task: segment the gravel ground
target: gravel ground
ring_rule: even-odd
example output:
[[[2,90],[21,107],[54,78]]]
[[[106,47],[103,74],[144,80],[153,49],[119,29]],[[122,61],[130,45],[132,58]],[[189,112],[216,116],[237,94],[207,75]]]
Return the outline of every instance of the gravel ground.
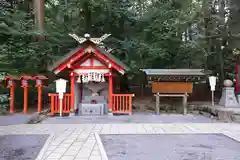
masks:
[[[240,160],[240,143],[220,134],[190,134],[186,135],[100,135],[101,138],[109,159],[110,160]]]
[[[41,149],[45,143],[49,135],[8,135],[4,136],[0,136],[0,160],[35,160],[39,153]]]
[[[14,125],[23,124],[27,122],[28,120],[32,115],[32,114],[25,115],[23,114],[14,114],[12,115],[0,116],[0,126]]]
[[[194,115],[188,114],[189,115],[174,114],[164,114],[158,115],[146,113],[146,114],[142,113],[138,113],[130,116],[128,115],[114,116],[83,116],[63,117],[50,117],[41,122],[44,124],[92,124],[92,123],[96,124],[117,123],[208,123],[215,122],[215,120],[202,116],[198,115]]]

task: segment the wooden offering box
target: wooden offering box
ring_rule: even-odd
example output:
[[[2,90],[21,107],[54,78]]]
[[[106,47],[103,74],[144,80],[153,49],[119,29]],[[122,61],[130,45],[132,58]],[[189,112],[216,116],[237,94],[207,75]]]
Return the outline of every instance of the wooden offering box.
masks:
[[[152,93],[192,93],[193,89],[193,83],[191,82],[152,82]]]

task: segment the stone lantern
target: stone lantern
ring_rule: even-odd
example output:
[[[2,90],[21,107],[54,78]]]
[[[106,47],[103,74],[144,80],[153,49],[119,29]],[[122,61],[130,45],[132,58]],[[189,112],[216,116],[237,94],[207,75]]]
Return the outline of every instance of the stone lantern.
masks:
[[[219,104],[225,107],[233,108],[240,107],[239,103],[237,102],[234,90],[233,84],[232,80],[226,79],[223,84],[224,84],[224,88],[222,90],[222,94]]]

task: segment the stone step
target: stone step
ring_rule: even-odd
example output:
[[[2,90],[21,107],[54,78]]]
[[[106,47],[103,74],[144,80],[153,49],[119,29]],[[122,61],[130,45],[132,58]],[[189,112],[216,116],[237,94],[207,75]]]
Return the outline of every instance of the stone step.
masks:
[[[231,122],[232,120],[233,113],[234,112],[230,111],[219,110],[218,113],[218,119],[222,121],[224,121]]]
[[[238,114],[234,115],[236,114],[232,115],[232,120],[235,122],[239,122],[240,124],[240,115],[236,115]]]

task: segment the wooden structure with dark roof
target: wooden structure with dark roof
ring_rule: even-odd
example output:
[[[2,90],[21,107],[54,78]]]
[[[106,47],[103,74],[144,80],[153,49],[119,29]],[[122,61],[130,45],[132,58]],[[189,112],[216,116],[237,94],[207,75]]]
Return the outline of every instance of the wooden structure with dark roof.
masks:
[[[209,71],[205,71],[201,69],[141,69],[146,75],[148,83],[150,84],[152,89],[152,93],[154,93],[156,98],[156,113],[159,114],[160,102],[160,97],[182,97],[183,101],[183,107],[181,111],[184,114],[188,113],[187,112],[187,100],[188,94],[191,94],[193,90],[193,82],[200,81],[206,78],[207,74],[208,75],[212,73]]]
[[[141,69],[146,75],[149,82],[159,82],[163,81],[174,82],[185,82],[183,81],[193,82],[200,81],[206,78],[206,76],[211,74],[211,71],[206,71],[202,69]]]

